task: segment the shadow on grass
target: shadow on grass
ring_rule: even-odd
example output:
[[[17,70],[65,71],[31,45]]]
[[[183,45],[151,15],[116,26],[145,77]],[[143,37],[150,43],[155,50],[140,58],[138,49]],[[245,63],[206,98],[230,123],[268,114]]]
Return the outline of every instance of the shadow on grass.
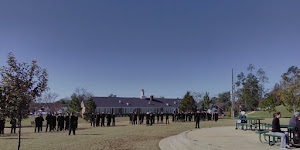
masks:
[[[4,138],[1,140],[17,140],[19,138]],[[26,139],[35,139],[33,138],[21,138],[21,140]]]
[[[104,135],[102,134],[75,134],[78,135]]]

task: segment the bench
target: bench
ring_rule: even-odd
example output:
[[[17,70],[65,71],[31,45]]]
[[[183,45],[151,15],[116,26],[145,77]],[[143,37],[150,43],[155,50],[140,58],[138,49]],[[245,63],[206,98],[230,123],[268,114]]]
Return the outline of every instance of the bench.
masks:
[[[267,131],[267,127],[269,131],[271,127],[272,129],[272,125],[266,125],[265,128]]]
[[[259,140],[262,144],[263,143],[261,139],[261,134],[264,134],[270,132],[268,131],[259,131],[254,133],[259,134]]]
[[[278,139],[282,137],[280,136],[278,136],[270,134],[264,134],[264,139],[266,136],[269,137],[268,143],[270,146],[274,145],[276,141],[275,142],[275,137],[279,138]],[[271,143],[271,136],[273,139]],[[266,138],[265,140],[267,141]]]
[[[246,129],[247,131],[248,125],[252,131],[252,126],[256,125],[255,124],[245,123],[238,123],[238,125],[245,126],[247,127],[244,129],[243,128],[244,132]]]

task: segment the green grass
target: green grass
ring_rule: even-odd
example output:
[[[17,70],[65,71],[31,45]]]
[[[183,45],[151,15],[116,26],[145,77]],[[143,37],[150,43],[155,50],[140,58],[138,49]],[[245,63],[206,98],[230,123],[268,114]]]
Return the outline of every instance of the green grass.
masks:
[[[67,131],[53,132],[46,132],[34,133],[34,128],[30,127],[22,128],[22,133],[21,150],[62,150],[84,149],[94,150],[99,149],[110,150],[114,149],[131,150],[137,150],[141,149],[150,150],[158,150],[159,148],[158,144],[161,139],[181,133],[188,130],[194,129],[196,123],[192,122],[179,122],[173,123],[171,121],[169,125],[163,124],[154,124],[153,126],[139,125],[133,125],[129,124],[129,117],[116,117],[116,127],[91,127],[87,121],[80,119],[80,124],[75,136],[69,136]],[[10,134],[10,129],[6,127],[4,135],[0,135],[0,141],[1,149],[9,150],[17,148],[18,136],[17,134]],[[235,126],[235,120],[224,118],[220,118],[218,122],[210,121],[200,121],[200,128],[205,128],[225,126]],[[290,118],[281,118],[279,122],[283,125],[288,124]],[[272,118],[266,118],[260,122],[271,124],[272,122]],[[29,118],[24,120],[25,125],[31,122],[33,118]],[[42,131],[46,131],[44,127]],[[6,126],[10,126],[7,123]]]
[[[247,117],[254,118],[271,118],[274,116],[272,116],[274,112],[271,113],[271,117],[270,114],[268,111],[257,111],[251,114],[247,115]],[[293,113],[287,111],[287,109],[282,105],[278,106],[277,105],[276,110],[277,112],[281,112],[282,119],[283,118],[287,117],[290,118],[293,116]]]
[[[141,149],[152,150],[159,150],[158,144],[161,139],[178,134],[182,132],[187,130],[194,129],[196,123],[192,122],[182,122],[172,123],[171,121],[169,125],[163,124],[154,124],[153,126],[139,125],[130,125],[127,117],[122,118],[116,118],[116,127],[95,127],[97,128],[90,127],[90,124],[84,121],[80,124],[75,136],[71,135],[70,137],[66,131],[49,133],[42,132],[38,133],[34,133],[34,129],[32,127],[22,128],[22,138],[21,149],[26,150],[38,150],[42,149],[47,150],[58,150],[87,149],[91,150],[96,149],[105,149],[109,150],[114,149],[137,150]],[[10,135],[9,130],[7,127],[4,132],[7,134],[1,135],[0,140],[1,149],[17,149],[17,134]],[[209,121],[200,122],[200,128],[206,128],[222,126],[233,126],[236,120],[226,119],[221,119],[217,122]],[[23,121],[27,123],[27,120]]]

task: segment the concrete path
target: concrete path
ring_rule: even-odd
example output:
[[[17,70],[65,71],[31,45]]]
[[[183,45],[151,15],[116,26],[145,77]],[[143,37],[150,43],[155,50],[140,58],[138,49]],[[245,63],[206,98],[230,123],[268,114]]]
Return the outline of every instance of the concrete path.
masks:
[[[252,114],[256,112],[257,111],[253,111],[245,114],[246,116]]]
[[[269,144],[261,143],[258,138],[260,136],[253,131],[249,131],[235,130],[235,127],[225,127],[205,128],[186,131],[180,134],[166,138],[160,141],[159,146],[161,150],[276,150],[280,149],[280,145],[276,144],[272,146],[267,145]]]

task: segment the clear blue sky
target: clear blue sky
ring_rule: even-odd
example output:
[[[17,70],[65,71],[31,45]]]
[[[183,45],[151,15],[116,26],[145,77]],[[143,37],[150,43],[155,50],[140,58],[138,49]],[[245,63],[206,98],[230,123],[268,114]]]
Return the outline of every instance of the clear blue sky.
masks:
[[[209,92],[211,96],[217,96],[217,94],[231,89],[231,68],[234,68],[235,75],[242,71],[245,71],[248,64],[253,64],[258,68],[263,68],[266,72],[270,82],[265,86],[270,89],[275,83],[280,81],[282,73],[286,72],[289,67],[293,65],[300,67],[300,1],[256,0],[247,1],[237,0],[233,1],[227,0],[191,1],[161,0],[151,1],[145,0],[133,1],[129,0],[111,1],[86,1],[64,0],[42,1],[38,0],[22,1],[4,1],[0,2],[0,66],[5,65],[8,53],[12,51],[19,60],[28,62],[34,59],[38,61],[39,65],[48,70],[50,91],[59,94],[59,98],[69,97],[77,87],[85,88],[96,96],[107,96],[111,93],[126,97],[138,97],[141,89],[145,89],[145,95],[163,96],[174,98],[183,96],[187,90],[199,92]]]

